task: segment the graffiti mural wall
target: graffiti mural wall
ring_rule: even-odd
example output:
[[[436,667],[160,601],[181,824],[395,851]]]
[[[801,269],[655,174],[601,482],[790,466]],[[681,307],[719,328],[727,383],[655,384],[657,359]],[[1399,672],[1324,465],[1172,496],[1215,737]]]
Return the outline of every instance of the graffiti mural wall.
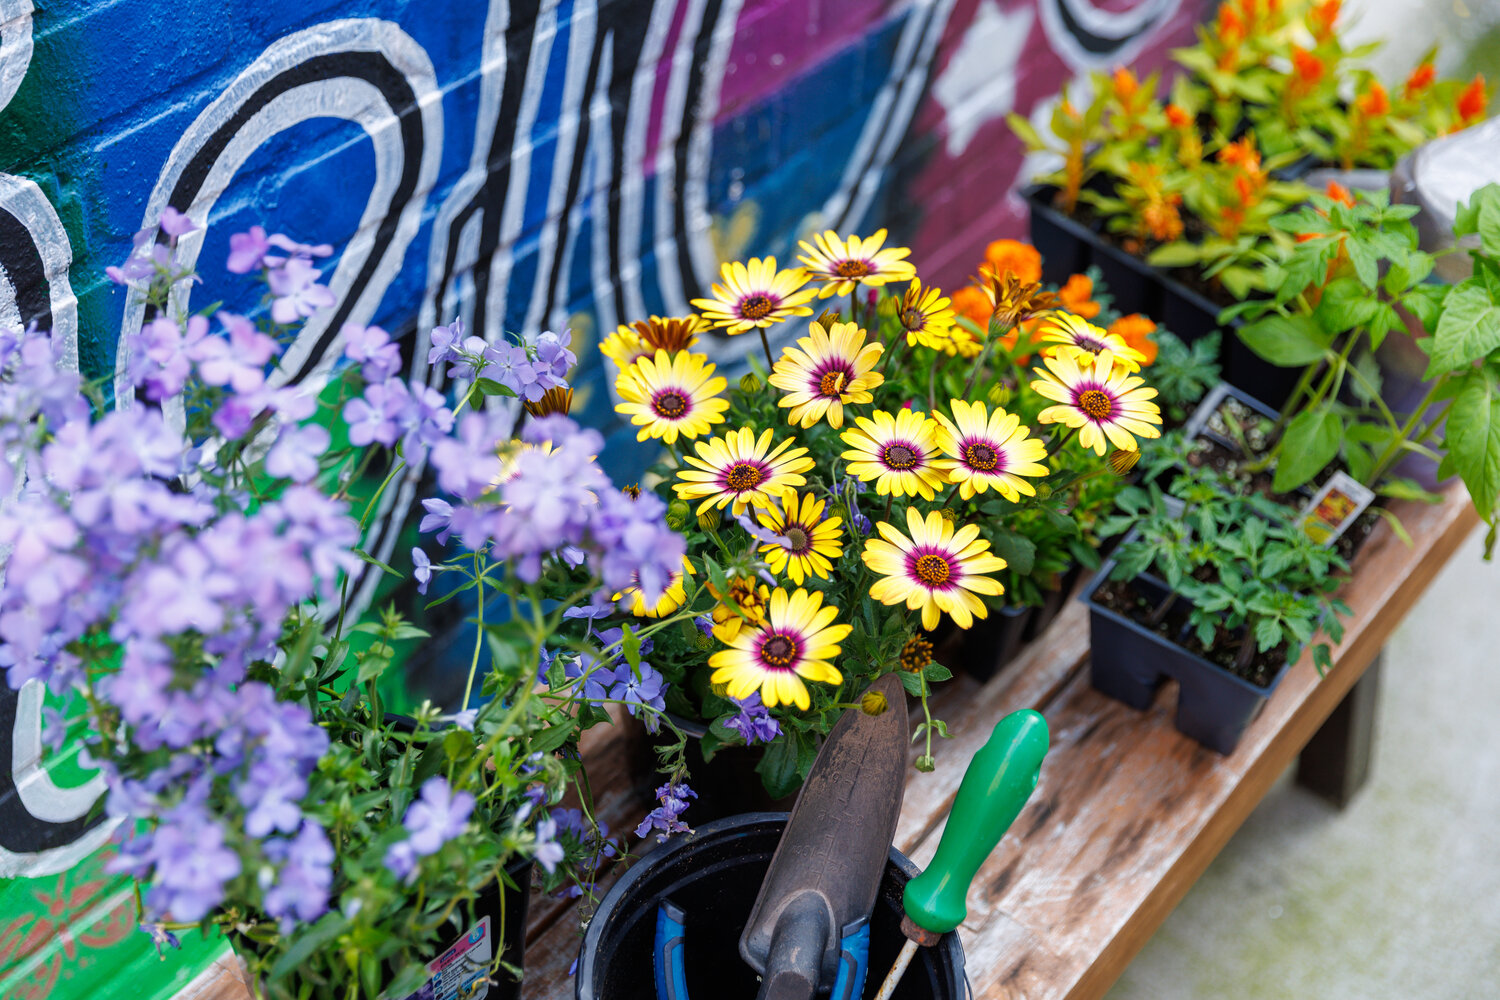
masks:
[[[182,241],[204,275],[186,304],[254,309],[258,292],[222,273],[230,234],[258,224],[337,248],[325,273],[340,302],[310,321],[276,378],[293,382],[329,371],[333,338],[345,322],[378,323],[403,335],[407,358],[425,359],[427,330],[458,315],[477,334],[573,328],[583,419],[613,429],[610,394],[591,347],[618,323],[649,314],[683,314],[715,278],[720,259],[770,252],[788,261],[798,238],[817,228],[859,232],[887,225],[924,275],[945,288],[961,284],[987,240],[1025,232],[1021,203],[1009,192],[1030,171],[1002,119],[1009,110],[1035,114],[1065,79],[1125,62],[1159,66],[1202,15],[1206,0],[426,0],[304,0],[300,3],[165,4],[159,0],[0,0],[0,328],[35,323],[66,338],[69,362],[107,386],[123,364],[122,337],[145,319],[102,274],[129,254],[133,235],[171,205],[205,227]],[[169,996],[213,955],[213,944],[192,944],[161,962],[130,925],[128,888],[101,870],[110,826],[89,812],[99,785],[68,750],[44,752],[42,691],[0,692],[0,997]],[[389,494],[376,556],[394,552],[421,480],[416,470]],[[633,435],[615,430],[608,457],[633,462]],[[740,357],[741,343],[718,338],[708,348],[724,364]]]

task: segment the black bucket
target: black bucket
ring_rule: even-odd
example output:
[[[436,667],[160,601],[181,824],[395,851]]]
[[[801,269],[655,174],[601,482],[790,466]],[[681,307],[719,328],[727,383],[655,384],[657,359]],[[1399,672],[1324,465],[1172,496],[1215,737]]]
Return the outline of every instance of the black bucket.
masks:
[[[579,1000],[656,1000],[653,949],[659,904],[668,898],[685,912],[684,952],[688,995],[699,1000],[755,1000],[759,987],[757,974],[739,956],[738,943],[787,820],[785,813],[751,813],[700,826],[694,835],[673,840],[638,860],[604,897],[585,935],[577,967],[574,993]],[[866,995],[872,995],[906,941],[899,931],[902,890],[919,869],[892,847],[872,919]],[[893,996],[898,1000],[962,1000],[968,994],[962,952],[956,933],[947,933],[936,947],[920,949]]]

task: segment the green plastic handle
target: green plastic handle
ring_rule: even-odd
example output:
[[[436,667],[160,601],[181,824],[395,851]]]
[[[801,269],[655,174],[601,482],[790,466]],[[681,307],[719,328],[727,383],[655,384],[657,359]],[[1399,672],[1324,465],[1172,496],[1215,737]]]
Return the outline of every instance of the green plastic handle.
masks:
[[[966,895],[972,879],[1026,803],[1038,781],[1040,765],[1049,747],[1049,732],[1044,718],[1034,710],[1019,710],[999,720],[989,740],[973,758],[963,778],[933,860],[923,873],[906,884],[903,899],[905,913],[915,924],[936,934],[954,930],[966,916]]]

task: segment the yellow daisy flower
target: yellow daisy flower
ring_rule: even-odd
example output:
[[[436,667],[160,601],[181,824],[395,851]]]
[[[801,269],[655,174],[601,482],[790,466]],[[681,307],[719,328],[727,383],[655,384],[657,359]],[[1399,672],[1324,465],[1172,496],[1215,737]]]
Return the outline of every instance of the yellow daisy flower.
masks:
[[[689,501],[703,499],[695,513],[732,504],[732,514],[739,516],[748,506],[767,507],[789,488],[805,486],[807,480],[800,474],[813,468],[814,461],[803,447],[792,448],[795,438],[788,438],[772,449],[773,430],[767,429],[757,438],[752,428],[744,427],[722,436],[694,443],[697,455],[684,455],[685,461],[694,468],[680,470],[676,475],[682,482],[673,485],[678,496]]]
[[[654,349],[643,340],[635,329],[622,325],[616,331],[605,338],[599,345],[600,352],[615,364],[621,372],[642,358],[654,357]]]
[[[694,438],[709,432],[711,425],[722,422],[729,403],[718,395],[728,386],[723,376],[713,376],[715,366],[703,355],[682,351],[674,355],[659,349],[653,359],[642,358],[620,373],[615,388],[624,401],[615,407],[616,411],[630,416],[632,423],[641,427],[637,439],[661,438],[669,445],[679,437]]]
[[[946,458],[937,459],[935,465],[946,472],[948,481],[959,485],[961,497],[966,500],[993,487],[1008,500],[1017,501],[1021,495],[1035,496],[1035,488],[1023,476],[1047,476],[1049,469],[1039,463],[1046,458],[1045,446],[1041,440],[1029,436],[1029,430],[1021,425],[1018,417],[998,408],[989,415],[984,403],[952,399],[953,420],[938,412],[935,417],[939,424],[936,440]]]
[[[1143,380],[1115,367],[1112,351],[1104,350],[1090,364],[1070,354],[1044,357],[1045,368],[1033,369],[1042,378],[1030,382],[1032,390],[1059,403],[1044,410],[1037,416],[1040,423],[1061,423],[1080,430],[1079,438],[1082,445],[1104,456],[1108,442],[1123,450],[1132,451],[1138,448],[1135,437],[1156,438],[1160,436],[1161,411],[1151,400],[1157,394],[1155,389],[1145,386]]]
[[[772,592],[766,621],[756,630],[744,629],[728,644],[730,648],[714,653],[707,662],[712,669],[711,684],[726,684],[729,697],[742,700],[758,690],[767,708],[787,703],[803,710],[810,708],[810,698],[804,680],[840,685],[843,675],[829,662],[840,654],[842,642],[853,629],[849,624],[833,624],[839,609],[822,605],[823,594],[798,589],[791,595],[779,587]]]
[[[865,344],[866,332],[853,323],[833,323],[827,329],[815,320],[810,326],[810,336],[798,339],[796,347],[786,347],[767,381],[786,393],[779,402],[780,407],[790,407],[789,421],[804,428],[811,427],[826,415],[830,426],[837,429],[843,425],[843,405],[869,403],[873,398],[870,391],[884,382],[884,376],[872,370],[884,350],[880,342]]]
[[[729,643],[746,627],[755,628],[764,623],[769,601],[769,587],[755,577],[730,577],[728,595],[721,595],[712,583],[708,584],[709,593],[719,602],[712,611],[713,635],[722,642]],[[744,612],[746,617],[742,617],[734,610],[736,606]]]
[[[832,229],[813,237],[815,246],[799,240],[799,245],[805,253],[798,258],[806,266],[809,277],[824,282],[818,296],[824,298],[834,295],[848,295],[861,284],[876,287],[892,281],[908,281],[916,275],[913,265],[904,260],[911,252],[906,248],[882,248],[888,231],[884,227],[865,240],[853,235],[842,241]]]
[[[786,540],[786,544],[768,543],[760,547],[767,565],[774,574],[788,576],[800,586],[810,574],[827,580],[832,568],[832,560],[838,559],[842,552],[842,518],[837,516],[823,517],[826,501],[811,494],[800,495],[788,490],[779,507],[767,508],[757,513],[757,518],[762,525]]]
[[[1044,345],[1041,350],[1043,355],[1067,353],[1073,355],[1080,364],[1088,364],[1103,351],[1110,351],[1116,365],[1131,373],[1138,372],[1147,359],[1143,353],[1129,346],[1123,338],[1094,325],[1075,315],[1060,312],[1051,314],[1042,324],[1039,331]]]
[[[648,320],[635,322],[632,326],[644,343],[654,350],[665,350],[671,353],[689,349],[697,343],[698,334],[708,329],[710,325],[701,317],[693,313],[685,317],[673,317],[665,318],[652,315]]]
[[[753,258],[746,264],[737,261],[723,264],[721,270],[723,284],[712,284],[713,299],[695,299],[691,303],[701,310],[707,320],[733,334],[743,333],[757,327],[763,328],[791,317],[811,315],[812,309],[804,304],[816,295],[815,290],[802,288],[808,278],[800,267],[778,271],[775,257]]]
[[[938,425],[923,413],[902,408],[895,416],[885,411],[876,411],[871,418],[856,417],[856,428],[842,433],[842,440],[851,447],[840,456],[849,461],[848,471],[863,481],[875,480],[879,495],[910,496],[932,500],[943,482],[943,473],[934,465],[939,456],[935,433]]]
[[[903,294],[897,316],[906,334],[908,345],[921,345],[953,354],[956,346],[951,336],[956,315],[949,298],[943,296],[938,288],[923,289],[920,278],[914,278]]]
[[[662,595],[655,603],[648,605],[640,588],[638,577],[632,573],[633,585],[613,596],[617,604],[628,600],[630,613],[636,617],[659,618],[672,614],[686,601],[685,577],[695,574],[689,561],[684,555],[683,562],[683,572],[674,573]]]
[[[876,527],[882,537],[866,540],[862,557],[867,566],[882,577],[871,587],[870,596],[886,605],[905,603],[909,610],[921,610],[923,628],[930,631],[938,625],[941,613],[947,613],[960,628],[970,628],[974,618],[985,618],[988,612],[978,595],[998,596],[1004,592],[1000,582],[982,574],[1004,570],[1006,562],[990,553],[989,542],[979,538],[979,527],[969,524],[957,530],[935,510],[924,517],[913,508],[906,509],[909,537],[888,523],[880,522]]]

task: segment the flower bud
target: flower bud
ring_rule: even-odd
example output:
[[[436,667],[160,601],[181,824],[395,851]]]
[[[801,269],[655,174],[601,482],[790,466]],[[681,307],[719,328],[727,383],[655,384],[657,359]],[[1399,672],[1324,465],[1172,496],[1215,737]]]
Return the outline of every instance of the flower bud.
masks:
[[[752,372],[744,374],[740,380],[739,384],[740,390],[748,395],[754,395],[759,393],[762,388],[762,384],[758,377]]]
[[[889,707],[886,696],[881,692],[872,690],[865,693],[860,700],[861,710],[866,714],[872,716],[878,716],[884,713]]]
[[[999,407],[1005,407],[1010,402],[1011,396],[1011,390],[1006,384],[998,382],[989,389],[987,395],[987,399],[993,405]]]
[[[710,509],[699,514],[697,518],[698,525],[700,529],[706,532],[716,532],[722,520],[722,513],[717,509]]]
[[[1126,476],[1138,464],[1140,457],[1140,450],[1121,450],[1117,449],[1110,454],[1107,460],[1110,469],[1118,476]]]
[[[958,513],[952,507],[945,507],[940,509],[940,514],[947,523],[956,527],[958,524]]]
[[[668,525],[674,530],[680,531],[686,528],[690,522],[691,516],[691,507],[686,501],[679,498],[672,501],[668,507],[666,517]]]
[[[817,322],[827,330],[831,328],[833,324],[845,322],[840,311],[832,309],[825,309],[820,315]]]
[[[935,758],[930,755],[923,755],[918,758],[915,764],[916,769],[923,773],[932,773],[935,769]]]

